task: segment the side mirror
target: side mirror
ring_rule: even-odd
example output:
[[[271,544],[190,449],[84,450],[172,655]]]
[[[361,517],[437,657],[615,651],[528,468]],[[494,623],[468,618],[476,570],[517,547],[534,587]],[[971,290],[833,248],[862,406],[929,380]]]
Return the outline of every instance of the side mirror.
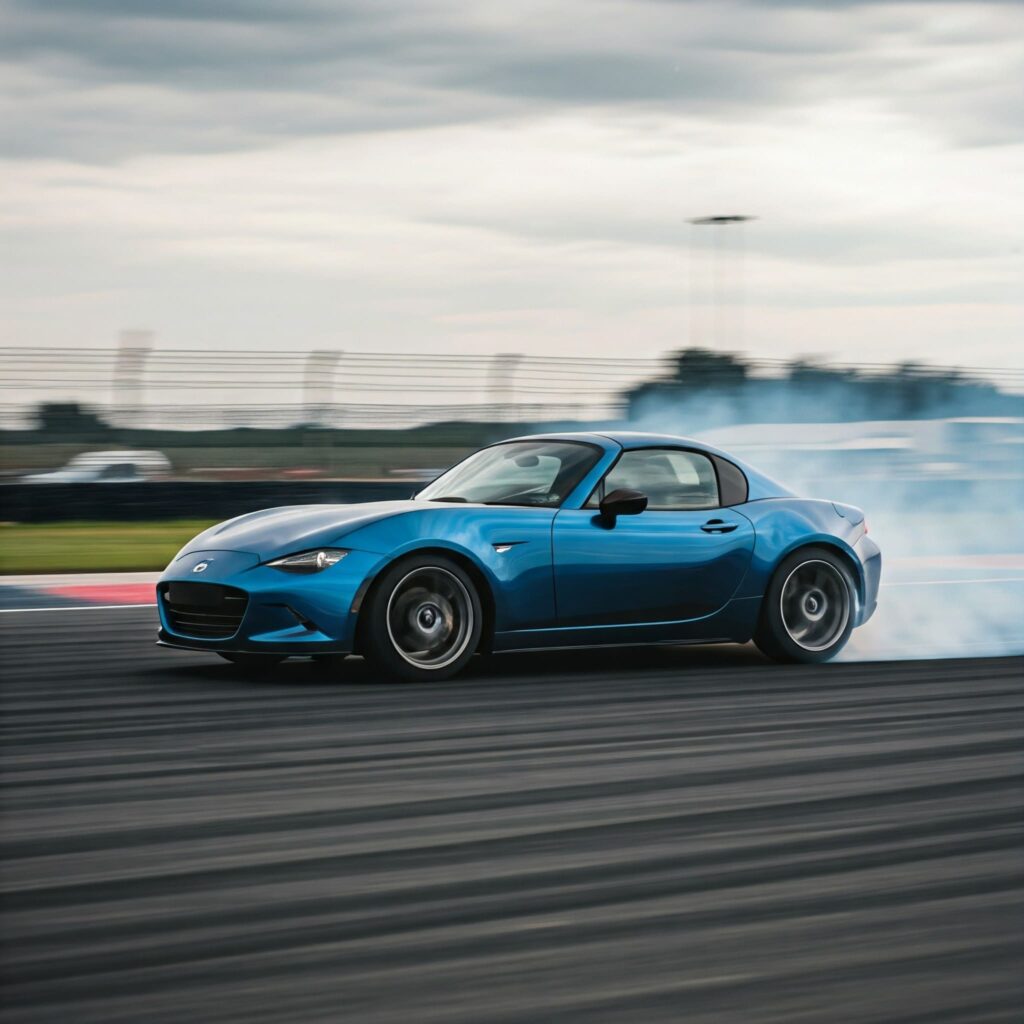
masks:
[[[602,499],[599,506],[601,517],[609,525],[614,525],[618,516],[639,514],[647,508],[649,497],[636,490],[621,488],[611,492]]]

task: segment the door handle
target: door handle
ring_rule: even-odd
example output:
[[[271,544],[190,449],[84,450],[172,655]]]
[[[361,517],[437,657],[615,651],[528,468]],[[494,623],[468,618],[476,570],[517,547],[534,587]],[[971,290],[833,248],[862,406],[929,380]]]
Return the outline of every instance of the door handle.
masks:
[[[739,524],[734,522],[727,522],[720,519],[712,519],[701,526],[701,530],[707,533],[727,533],[736,530]]]

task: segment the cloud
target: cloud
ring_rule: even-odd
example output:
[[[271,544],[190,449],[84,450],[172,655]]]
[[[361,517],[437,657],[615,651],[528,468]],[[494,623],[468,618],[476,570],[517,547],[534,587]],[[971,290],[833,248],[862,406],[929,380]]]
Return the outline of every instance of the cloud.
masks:
[[[747,339],[772,354],[816,351],[954,360],[963,344],[994,362],[1018,357],[1020,247],[1024,6],[1014,4],[728,0],[223,0],[7,0],[0,16],[0,142],[13,270],[0,286],[9,310],[8,338],[31,342],[105,341],[125,322],[145,323],[185,344],[333,344],[337,333],[359,346],[398,349],[463,341],[480,348],[618,352],[623,340],[650,355],[682,343],[689,325],[710,321],[713,236],[689,231],[687,217],[724,211],[759,215],[746,232]],[[737,282],[723,281],[720,293],[736,300]]]
[[[971,144],[1003,143],[1019,135],[1023,13],[1012,5],[740,2],[667,3],[656,0],[461,3],[454,0],[254,0],[59,0],[42,5],[26,0],[10,0],[3,20],[5,153],[21,157],[40,155],[102,161],[149,153],[257,148],[278,139],[353,132],[391,131],[582,107],[711,115],[725,120],[778,117],[807,104],[864,96]]]

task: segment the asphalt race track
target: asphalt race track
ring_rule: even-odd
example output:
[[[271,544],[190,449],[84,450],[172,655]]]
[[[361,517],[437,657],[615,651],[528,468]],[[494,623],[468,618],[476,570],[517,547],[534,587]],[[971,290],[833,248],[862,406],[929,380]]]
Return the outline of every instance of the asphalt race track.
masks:
[[[154,648],[152,609],[89,609],[4,615],[2,620],[4,1021],[480,1022],[1019,1021],[1024,1000],[1024,659],[845,664],[819,669],[769,666],[747,647],[517,656],[480,662],[467,677],[444,685],[391,685],[369,678],[358,660],[338,672],[300,661],[262,679],[202,656]]]

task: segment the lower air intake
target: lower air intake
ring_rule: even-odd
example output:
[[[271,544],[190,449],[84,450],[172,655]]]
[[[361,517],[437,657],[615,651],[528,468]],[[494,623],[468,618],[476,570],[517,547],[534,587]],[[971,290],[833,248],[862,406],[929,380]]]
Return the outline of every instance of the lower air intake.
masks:
[[[226,640],[234,636],[240,627],[248,602],[248,594],[240,589],[212,583],[177,582],[172,581],[161,588],[161,599],[167,622],[171,630],[178,635],[209,640]]]

